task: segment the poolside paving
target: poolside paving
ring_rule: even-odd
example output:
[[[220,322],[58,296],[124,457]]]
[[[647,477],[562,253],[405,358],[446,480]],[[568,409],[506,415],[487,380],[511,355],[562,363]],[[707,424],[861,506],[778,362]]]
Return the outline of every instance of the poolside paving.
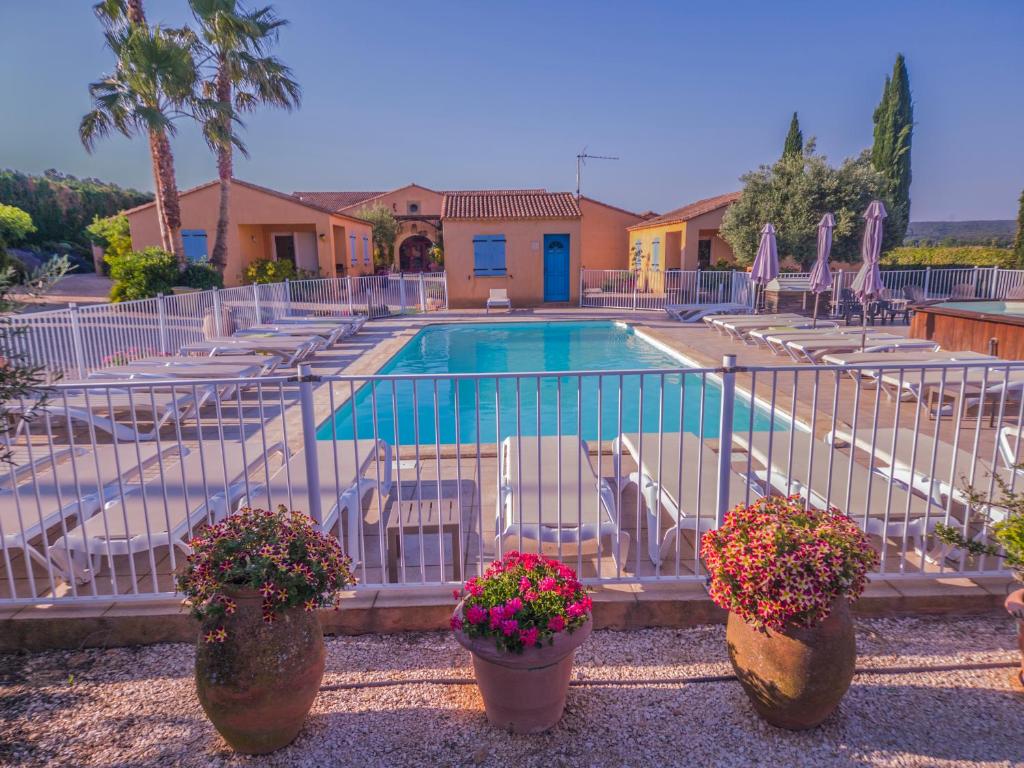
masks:
[[[1019,663],[1013,624],[1006,616],[969,619],[862,619],[858,621],[859,673],[837,712],[816,730],[788,733],[760,722],[730,672],[722,626],[708,626],[682,630],[598,631],[578,652],[565,717],[552,731],[535,736],[511,736],[487,725],[467,655],[446,632],[327,639],[327,675],[305,727],[293,744],[267,757],[233,755],[205,718],[194,695],[192,644],[0,656],[0,765],[33,767],[54,765],[95,766],[464,766],[1020,766],[1024,761],[1019,735],[1024,731],[1024,696],[1010,685],[1010,668]]]

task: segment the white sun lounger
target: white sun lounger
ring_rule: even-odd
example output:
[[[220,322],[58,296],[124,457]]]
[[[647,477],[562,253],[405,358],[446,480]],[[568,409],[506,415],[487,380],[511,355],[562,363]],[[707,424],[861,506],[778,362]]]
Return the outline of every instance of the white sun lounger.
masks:
[[[117,496],[107,501],[102,510],[77,526],[50,546],[49,555],[65,573],[72,574],[80,584],[94,579],[106,558],[111,564],[115,556],[151,552],[160,546],[173,547],[189,553],[187,541],[197,526],[217,522],[236,509],[241,500],[258,496],[260,486],[249,479],[256,473],[266,474],[267,469],[285,461],[288,451],[282,442],[264,447],[263,435],[257,435],[244,443],[204,444],[188,450],[177,462],[164,464],[158,477],[119,488]]]
[[[998,358],[979,353],[967,351],[962,352],[938,350],[934,351],[920,350],[902,350],[890,347],[885,350],[868,352],[855,352],[827,353],[821,356],[822,362],[831,365],[861,365],[875,363],[897,366],[905,363],[910,365],[932,362],[946,362],[960,360],[967,360],[972,362],[982,360],[994,360]]]
[[[969,367],[930,368],[923,370],[891,371],[881,370],[880,386],[892,396],[904,399],[917,399],[930,391],[940,392],[944,398],[959,397],[962,388],[965,394],[964,413],[979,407],[981,403],[995,400],[996,406],[1004,395],[1008,401],[1016,401],[1024,389],[1024,367],[1017,363],[1000,361],[990,368],[976,364]],[[952,406],[948,403],[940,406],[943,415],[953,414]],[[974,360],[963,360],[965,366]]]
[[[1015,425],[1001,427],[998,434],[1000,455],[1003,463],[1007,468],[1012,468],[1016,476],[1024,479],[1024,467],[1019,466],[1024,462],[1024,427]]]
[[[834,321],[819,321],[817,327],[797,328],[786,328],[782,329],[776,328],[756,329],[748,332],[747,337],[756,344],[763,345],[776,354],[781,354],[785,353],[784,343],[792,339],[810,339],[830,336],[843,333],[843,329],[838,328]]]
[[[728,314],[737,314],[746,309],[748,315],[751,309],[746,305],[734,302],[707,304],[669,304],[664,307],[666,313],[676,321],[684,323],[695,323],[709,316]]]
[[[325,340],[325,346],[329,348],[334,346],[348,331],[348,325],[330,324],[320,324],[266,323],[249,327],[235,332],[232,336],[240,338],[284,336],[289,337],[308,337],[312,334],[320,336]]]
[[[346,335],[354,334],[364,326],[368,318],[364,315],[289,315],[275,318],[266,321],[270,324],[279,325],[289,324],[296,325],[337,325],[346,329]]]
[[[279,355],[261,354],[254,353],[233,355],[225,357],[202,357],[183,355],[157,356],[150,356],[131,361],[125,364],[124,368],[141,367],[146,368],[159,366],[170,368],[219,366],[224,367],[234,367],[242,365],[257,365],[260,369],[256,376],[267,376],[274,372],[283,360]]]
[[[785,348],[796,362],[805,362],[816,363],[824,354],[859,350],[863,346],[865,351],[870,350],[874,351],[881,347],[892,350],[934,350],[938,348],[937,344],[928,340],[912,339],[884,332],[874,332],[869,330],[866,334],[862,332],[839,334],[826,337],[802,339],[792,339],[785,342]]]
[[[155,381],[203,379],[256,379],[260,374],[262,367],[255,364],[238,364],[236,365],[209,365],[177,366],[157,365],[153,366],[139,365],[124,365],[101,369],[90,374],[90,380],[106,380]],[[217,385],[217,395],[222,401],[230,398],[235,392],[238,385],[231,383]],[[180,391],[187,392],[188,387],[182,387]]]
[[[165,424],[181,422],[215,395],[214,387],[183,385],[179,389],[165,385],[119,389],[111,381],[109,386],[85,388],[81,390],[61,390],[53,393],[43,402],[26,400],[7,404],[7,409],[14,412],[35,412],[34,422],[41,419],[48,419],[50,423],[78,422],[107,433],[122,441],[152,441]],[[145,431],[139,428],[140,423],[152,424],[152,429]],[[27,422],[23,420],[18,425],[18,433],[25,430]],[[80,382],[96,385],[98,381]]]
[[[494,288],[490,289],[488,299],[486,300],[485,309],[488,313],[493,308],[504,308],[512,311],[511,302],[508,296],[507,289]]]
[[[141,480],[144,471],[159,461],[176,461],[179,454],[177,447],[165,447],[158,451],[154,445],[123,444],[97,446],[91,450],[81,447],[67,447],[51,451],[46,447],[36,445],[31,452],[20,448],[15,456],[19,463],[0,465],[0,530],[3,534],[3,549],[10,551],[21,549],[27,557],[46,567],[49,559],[47,531],[62,525],[58,536],[67,531],[69,525],[78,523],[94,515],[104,503],[116,499],[120,486]]]
[[[747,314],[730,316],[732,315],[711,316],[704,318],[704,322],[723,335],[734,336],[736,332],[749,326],[751,329],[775,327],[788,327],[807,319],[799,315],[790,313],[753,315]]]
[[[760,481],[784,495],[796,493],[818,509],[834,507],[851,517],[865,532],[883,538],[901,539],[906,536],[915,540],[915,548],[922,554],[926,553],[925,538],[936,523],[945,521],[945,508],[907,490],[897,481],[892,482],[804,431],[749,432],[734,432],[734,442],[766,468],[753,472]]]
[[[762,319],[750,318],[743,320],[730,321],[720,324],[727,335],[734,339],[749,344],[753,343],[747,338],[750,332],[761,329],[776,329],[780,331],[786,330],[811,328],[813,322],[810,318],[795,316],[790,318],[766,318]]]
[[[362,562],[364,555],[362,548],[362,499],[370,490],[378,489],[382,497],[389,493],[392,485],[392,446],[384,440],[367,439],[355,441],[317,441],[317,459],[320,490],[320,505],[323,530],[330,531],[343,521],[347,531],[345,551],[355,562]],[[303,450],[296,453],[282,469],[270,479],[269,492],[273,504],[284,504],[290,508],[309,513],[309,487],[306,471],[307,456]]]
[[[621,474],[622,450],[627,451],[640,468],[619,482],[627,480],[639,486],[645,502],[647,515],[648,555],[656,566],[672,556],[680,530],[706,531],[717,527],[718,457],[695,434],[671,433],[646,435],[641,443],[639,434],[625,434],[616,440],[613,447],[617,473]],[[748,489],[747,483],[737,474],[730,473],[729,497],[735,504],[745,501]],[[663,530],[663,536],[659,538],[660,513],[664,508],[673,523]]]
[[[580,552],[600,552],[601,538],[610,538],[612,557],[618,569],[622,569],[627,562],[630,538],[628,533],[621,530],[615,494],[593,466],[586,443],[580,437],[508,437],[502,442],[499,457],[499,489],[497,502],[495,542],[499,552],[505,550],[500,545],[506,541],[514,548],[520,548],[520,541],[536,542],[541,552],[553,555],[563,554],[566,548]]]
[[[183,345],[180,350],[182,355],[207,355],[212,357],[224,355],[249,354],[260,352],[279,355],[284,359],[283,367],[291,367],[307,359],[325,346],[325,339],[316,335],[307,337],[275,336],[229,337],[217,337]]]
[[[967,487],[968,483],[981,490],[987,491],[990,477],[995,473],[1009,485],[1014,481],[1012,474],[1004,469],[995,469],[984,458],[976,458],[961,446],[956,448],[943,440],[936,442],[932,436],[909,428],[899,429],[886,428],[877,430],[873,436],[870,429],[859,429],[854,437],[849,430],[837,430],[827,436],[826,440],[835,441],[840,445],[851,445],[886,465],[878,474],[891,476],[922,494],[931,497],[942,507],[950,496],[958,503],[966,505],[970,503]]]

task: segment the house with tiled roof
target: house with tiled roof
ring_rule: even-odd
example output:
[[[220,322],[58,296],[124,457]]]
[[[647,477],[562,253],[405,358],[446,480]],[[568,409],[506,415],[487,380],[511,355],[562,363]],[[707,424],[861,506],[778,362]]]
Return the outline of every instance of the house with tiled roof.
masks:
[[[395,270],[409,273],[441,268],[430,258],[436,244],[443,246],[443,263],[448,276],[449,306],[479,306],[492,288],[506,288],[516,306],[578,300],[579,268],[623,269],[629,257],[626,227],[643,219],[636,213],[592,199],[538,188],[509,189],[436,190],[414,183],[383,193],[325,191],[292,193],[298,198],[357,217],[371,207],[383,206],[389,209],[402,226],[390,256]]]
[[[227,258],[224,274],[225,285],[230,286],[244,284],[246,267],[260,260],[290,261],[303,274],[327,276],[342,274],[362,275],[374,273],[371,224],[353,214],[335,208],[333,199],[301,198],[235,178],[232,183],[229,199],[229,224],[227,234]],[[219,182],[214,180],[179,193],[185,255],[193,261],[210,256],[216,235],[219,209]],[[128,220],[133,247],[138,250],[150,246],[160,246],[161,240],[156,205],[152,202],[123,212]]]
[[[436,190],[414,183],[388,191],[299,191],[287,194],[235,179],[230,199],[229,249],[225,281],[228,286],[241,283],[247,265],[260,259],[291,260],[300,270],[326,277],[358,276],[383,271],[419,272],[446,269],[450,307],[480,306],[491,288],[507,288],[515,306],[577,301],[581,268],[623,269],[628,261],[627,227],[643,220],[638,214],[589,198],[542,189]],[[215,180],[180,194],[186,247],[189,257],[200,258],[212,249],[217,224],[218,186]],[[386,207],[400,223],[399,233],[389,253],[374,253],[370,227],[363,216],[374,207]],[[155,204],[127,211],[134,247],[160,244]],[[443,264],[435,259],[439,249],[443,254]]]
[[[723,217],[729,206],[740,197],[739,191],[696,201],[656,216],[649,216],[628,227],[630,252],[639,252],[642,260],[655,271],[675,269],[691,270],[708,268],[714,265],[732,263],[734,258],[731,248],[719,233]]]

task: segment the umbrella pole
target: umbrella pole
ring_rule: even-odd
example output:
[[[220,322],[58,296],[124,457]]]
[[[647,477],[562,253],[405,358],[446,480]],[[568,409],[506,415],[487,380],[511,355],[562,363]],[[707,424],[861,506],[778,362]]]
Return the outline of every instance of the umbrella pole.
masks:
[[[862,352],[865,350],[867,329],[867,319],[868,303],[865,299],[862,303],[862,329],[861,346],[860,351]]]
[[[815,293],[815,297],[813,314],[812,323],[812,328],[816,328],[816,323],[817,323],[820,294]]]

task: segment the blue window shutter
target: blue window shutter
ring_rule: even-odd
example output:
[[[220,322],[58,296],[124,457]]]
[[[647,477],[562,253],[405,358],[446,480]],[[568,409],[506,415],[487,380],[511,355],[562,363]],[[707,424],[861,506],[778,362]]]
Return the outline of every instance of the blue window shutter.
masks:
[[[358,256],[356,248],[356,235],[353,234],[349,236],[349,245],[351,265],[353,267],[358,265]]]
[[[208,256],[207,234],[205,230],[187,230],[183,229],[181,232],[185,256],[190,261],[198,261],[206,259]]]
[[[370,262],[369,238],[363,235],[362,241],[363,247],[363,251],[364,265],[369,267]]]
[[[504,235],[478,235],[473,237],[474,255],[474,270],[477,275],[500,275],[506,273],[506,256],[505,247],[506,243]]]
[[[660,239],[655,239],[652,244],[652,269],[655,271],[659,271],[660,267]]]

